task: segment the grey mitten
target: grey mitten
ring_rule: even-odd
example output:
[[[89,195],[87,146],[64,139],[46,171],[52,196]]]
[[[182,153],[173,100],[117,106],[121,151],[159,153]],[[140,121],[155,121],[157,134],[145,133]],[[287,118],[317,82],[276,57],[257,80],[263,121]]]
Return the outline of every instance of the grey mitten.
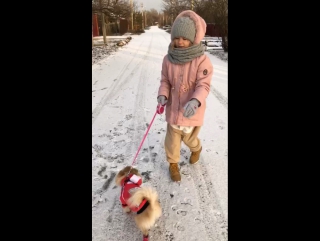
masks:
[[[158,103],[162,105],[163,107],[167,102],[167,98],[163,95],[161,95],[157,97],[157,99]]]
[[[194,99],[193,99],[188,102],[187,103],[184,108],[185,110],[183,116],[189,118],[195,114],[197,110],[200,103],[198,100]]]

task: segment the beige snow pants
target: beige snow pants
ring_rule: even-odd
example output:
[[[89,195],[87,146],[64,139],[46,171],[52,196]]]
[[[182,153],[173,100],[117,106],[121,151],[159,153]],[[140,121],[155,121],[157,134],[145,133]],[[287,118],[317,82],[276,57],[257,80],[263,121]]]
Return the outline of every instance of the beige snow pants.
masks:
[[[169,124],[167,124],[167,129],[164,146],[165,144],[165,149],[167,160],[170,163],[178,163],[180,159],[181,140],[182,141],[183,141],[185,145],[189,147],[191,152],[195,152],[199,150],[201,148],[201,144],[198,135],[201,128],[201,126],[194,127],[194,129],[189,133],[185,133],[181,130],[176,129],[174,128]]]

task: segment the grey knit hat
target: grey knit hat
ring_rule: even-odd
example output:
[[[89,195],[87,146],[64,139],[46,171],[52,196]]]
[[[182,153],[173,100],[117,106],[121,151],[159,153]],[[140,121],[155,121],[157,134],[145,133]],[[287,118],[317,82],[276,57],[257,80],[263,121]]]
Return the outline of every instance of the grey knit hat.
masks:
[[[174,21],[171,31],[171,38],[172,40],[177,37],[183,37],[189,40],[193,43],[195,38],[196,32],[195,24],[193,20],[191,18],[187,17],[180,17]]]

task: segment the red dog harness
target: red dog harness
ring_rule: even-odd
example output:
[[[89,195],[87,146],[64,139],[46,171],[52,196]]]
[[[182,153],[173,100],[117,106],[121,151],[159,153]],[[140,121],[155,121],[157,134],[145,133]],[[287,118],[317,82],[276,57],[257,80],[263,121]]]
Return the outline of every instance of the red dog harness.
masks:
[[[130,190],[136,188],[140,188],[142,181],[141,177],[138,176],[134,174],[130,174],[127,178],[124,178],[121,182],[122,188],[121,192],[120,199],[121,202],[123,207],[128,206],[127,203],[127,201],[131,196]],[[143,199],[139,206],[133,207],[129,206],[131,210],[131,211],[140,213],[139,212],[139,211],[145,204],[149,204],[148,203],[146,199]]]

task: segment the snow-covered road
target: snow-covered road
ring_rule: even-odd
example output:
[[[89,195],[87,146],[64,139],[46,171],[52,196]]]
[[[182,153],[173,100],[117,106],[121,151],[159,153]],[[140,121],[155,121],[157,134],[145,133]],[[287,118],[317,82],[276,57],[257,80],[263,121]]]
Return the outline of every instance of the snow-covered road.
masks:
[[[92,67],[92,240],[99,241],[142,240],[142,235],[135,225],[132,214],[124,214],[119,200],[120,188],[115,186],[114,178],[117,172],[125,166],[131,164],[149,123],[155,113],[157,93],[160,81],[162,60],[167,51],[170,40],[170,34],[154,26],[141,35],[133,35],[129,44],[121,48],[116,52]],[[210,54],[206,53],[211,59],[214,69],[211,90],[207,99],[207,108],[204,123],[199,136],[202,142],[203,149],[199,162],[192,166],[187,162],[191,151],[182,143],[180,166],[182,174],[182,180],[180,184],[171,181],[163,146],[166,128],[165,115],[157,115],[137,159],[137,167],[143,175],[144,185],[154,187],[158,192],[163,214],[154,227],[150,232],[150,241],[165,241],[169,240],[184,241],[197,241],[201,240],[224,241],[228,239],[228,144],[227,140],[228,122],[228,68],[227,63]]]

